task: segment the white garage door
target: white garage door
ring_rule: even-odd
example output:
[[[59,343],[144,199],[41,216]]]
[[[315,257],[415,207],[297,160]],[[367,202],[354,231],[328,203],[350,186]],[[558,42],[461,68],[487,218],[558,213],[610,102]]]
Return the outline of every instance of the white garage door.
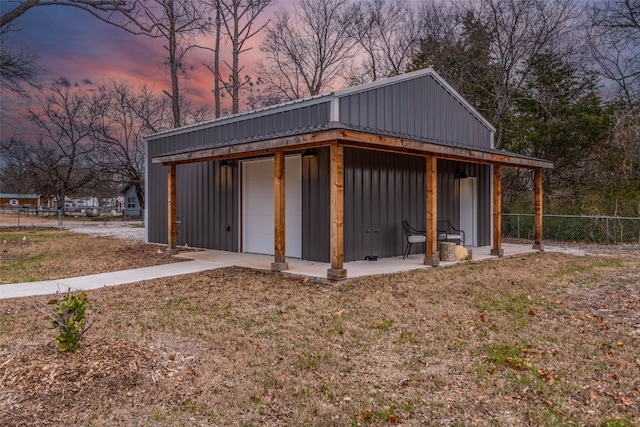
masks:
[[[274,255],[274,158],[261,159],[242,162],[242,246],[244,252]],[[286,233],[285,237],[286,257],[301,258],[302,242],[302,160],[300,155],[285,157],[285,183],[286,187],[285,200],[286,204],[285,215]]]

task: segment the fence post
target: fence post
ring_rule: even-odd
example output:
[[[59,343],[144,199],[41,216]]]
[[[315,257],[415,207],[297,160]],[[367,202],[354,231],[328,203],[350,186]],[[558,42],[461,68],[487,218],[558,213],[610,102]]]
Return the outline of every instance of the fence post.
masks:
[[[517,236],[519,240],[520,238],[520,214],[517,214]]]
[[[609,245],[609,218],[607,217],[605,217],[606,233],[606,244]]]
[[[20,213],[21,213],[20,209],[18,209],[17,214],[17,227],[20,228]]]

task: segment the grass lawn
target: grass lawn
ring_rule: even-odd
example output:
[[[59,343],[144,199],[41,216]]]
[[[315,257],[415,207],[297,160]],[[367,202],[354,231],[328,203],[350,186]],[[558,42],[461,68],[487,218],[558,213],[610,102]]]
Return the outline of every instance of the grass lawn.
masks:
[[[158,246],[106,237],[98,237],[55,228],[33,227],[19,229],[13,228],[0,228],[0,284],[29,282],[58,279],[155,265],[178,261],[179,260],[166,257],[163,253],[157,254]]]
[[[271,274],[233,268],[90,291],[88,317],[95,322],[74,354],[59,353],[38,297],[0,301],[0,425],[113,425],[172,426],[177,425],[262,426],[451,425],[640,426],[640,249],[613,249],[604,254],[581,257],[562,254],[542,254],[367,278],[333,286]]]

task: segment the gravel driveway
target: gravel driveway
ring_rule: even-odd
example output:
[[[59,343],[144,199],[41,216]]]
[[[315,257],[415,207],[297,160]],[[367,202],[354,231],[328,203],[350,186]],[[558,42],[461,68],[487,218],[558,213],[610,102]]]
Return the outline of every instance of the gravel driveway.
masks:
[[[116,223],[112,222],[102,223],[95,223],[83,224],[79,223],[65,222],[64,227],[73,231],[87,234],[103,236],[109,236],[127,240],[131,240],[143,242],[145,241],[145,229],[142,222],[138,222]]]

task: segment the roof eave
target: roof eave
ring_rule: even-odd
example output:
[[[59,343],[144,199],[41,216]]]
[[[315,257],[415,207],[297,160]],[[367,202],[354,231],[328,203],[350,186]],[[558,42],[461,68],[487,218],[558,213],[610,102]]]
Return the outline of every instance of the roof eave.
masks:
[[[496,164],[533,169],[548,169],[553,168],[553,163],[545,160],[522,156],[514,156],[507,152],[484,151],[467,147],[455,147],[401,137],[380,135],[345,129],[330,129],[263,140],[202,149],[156,156],[151,159],[153,164],[178,164],[191,163],[228,158],[239,158],[251,156],[268,154],[278,151],[293,151],[309,147],[325,146],[334,141],[340,140],[347,145],[379,150],[407,152],[424,155],[431,154],[437,157],[462,161],[490,164]]]

